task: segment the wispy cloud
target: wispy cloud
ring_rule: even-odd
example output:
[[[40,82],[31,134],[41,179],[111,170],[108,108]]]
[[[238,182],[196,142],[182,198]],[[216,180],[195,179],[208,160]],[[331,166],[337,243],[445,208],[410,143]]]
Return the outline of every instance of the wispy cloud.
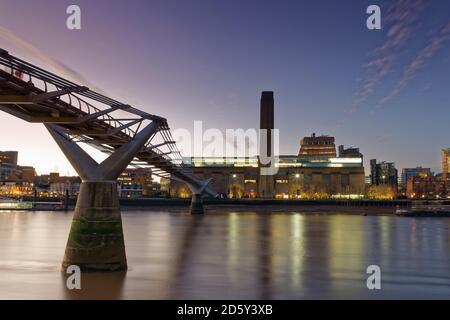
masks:
[[[390,2],[383,8],[382,23],[386,38],[384,42],[371,53],[369,61],[363,66],[364,75],[360,82],[359,87],[356,93],[351,107],[346,110],[346,119],[340,119],[337,124],[337,128],[343,126],[347,119],[360,109],[362,105],[376,90],[384,78],[392,72],[398,54],[407,44],[413,35],[415,30],[417,21],[429,2],[428,0],[401,0],[394,2]]]
[[[382,107],[385,103],[391,100],[401,92],[401,90],[405,88],[409,82],[415,78],[417,74],[439,51],[443,47],[446,42],[450,40],[450,19],[445,26],[434,36],[431,39],[425,47],[419,51],[409,64],[404,68],[402,76],[400,80],[390,93],[381,99],[377,107],[378,108]]]
[[[93,85],[86,80],[82,75],[65,64],[51,57],[47,54],[42,51],[29,42],[23,39],[11,31],[5,28],[0,26],[0,39],[10,43],[22,51],[20,54],[25,54],[34,60],[38,60],[47,68],[51,68],[55,73],[60,74],[72,81],[88,87],[100,93],[104,93],[101,89]],[[15,56],[19,54],[14,53]]]
[[[406,45],[413,34],[415,29],[415,25],[421,13],[424,9],[428,1],[424,0],[401,0],[386,8],[387,13],[384,16],[384,24],[387,28],[386,39],[384,43],[374,51],[374,57],[368,63],[364,65],[365,73],[361,88],[357,93],[354,101],[352,110],[356,110],[362,102],[366,101],[368,97],[372,94],[381,81],[391,72],[398,52]]]

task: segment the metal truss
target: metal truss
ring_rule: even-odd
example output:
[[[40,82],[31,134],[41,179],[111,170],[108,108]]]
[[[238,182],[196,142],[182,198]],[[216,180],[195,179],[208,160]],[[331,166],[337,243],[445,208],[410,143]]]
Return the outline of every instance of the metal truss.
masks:
[[[167,120],[162,117],[148,113],[77,84],[11,55],[6,51],[0,48],[0,110],[31,123],[43,123],[48,128],[52,128],[72,142],[77,143],[85,143],[105,153],[112,155],[123,146],[136,139],[143,130],[153,122],[157,127],[142,147],[137,151],[130,164],[134,167],[147,167],[152,169],[152,174],[165,178],[171,177],[182,181],[195,188],[202,188],[204,182],[193,175],[190,168],[183,163],[181,154],[172,136]],[[209,186],[205,192],[212,196],[217,195]]]

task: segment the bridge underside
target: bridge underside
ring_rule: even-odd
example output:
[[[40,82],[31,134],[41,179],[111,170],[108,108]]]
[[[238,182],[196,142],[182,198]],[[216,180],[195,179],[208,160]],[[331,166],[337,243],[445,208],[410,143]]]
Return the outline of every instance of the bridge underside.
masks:
[[[31,123],[43,123],[79,175],[82,180],[62,268],[72,265],[77,265],[84,271],[110,271],[123,270],[127,267],[121,217],[117,192],[116,179],[128,165],[151,168],[154,175],[164,178],[174,178],[185,182],[193,192],[192,213],[203,213],[200,196],[204,194],[215,196],[215,192],[208,186],[209,181],[201,181],[183,164],[180,154],[173,139],[166,119],[144,112],[69,81],[12,56],[0,48],[0,110]],[[78,143],[85,143],[109,155],[103,162],[97,163]]]

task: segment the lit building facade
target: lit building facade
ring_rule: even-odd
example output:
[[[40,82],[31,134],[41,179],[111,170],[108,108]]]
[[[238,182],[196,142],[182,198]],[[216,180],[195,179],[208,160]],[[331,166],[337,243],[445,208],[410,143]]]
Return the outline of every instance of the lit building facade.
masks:
[[[335,138],[326,135],[318,136],[314,133],[309,137],[305,137],[301,139],[300,144],[299,156],[316,157],[320,157],[331,158],[336,157],[336,153]]]
[[[32,195],[33,193],[35,170],[33,167],[17,165],[18,159],[18,151],[0,151],[0,195],[14,196],[19,197]]]
[[[440,176],[433,176],[423,173],[409,178],[407,182],[406,192],[408,198],[415,199],[438,199],[445,198],[446,194],[446,188],[444,179]]]
[[[446,178],[450,175],[450,148],[446,148],[448,149],[442,149],[441,151],[442,169],[442,173],[445,179]]]
[[[0,151],[0,183],[4,183],[8,182],[9,184],[14,183],[18,185],[28,185],[32,184],[36,175],[35,168],[30,166],[21,166],[17,164],[18,160],[18,151]]]
[[[364,169],[361,158],[307,158],[295,156],[281,156],[276,159],[275,165],[278,169],[278,173],[272,176],[273,180],[274,198],[287,199],[310,199],[333,198],[362,198],[365,190],[364,179]],[[191,158],[185,159],[186,164],[191,167],[195,175],[203,179],[212,178],[212,188],[221,195],[228,198],[260,198],[259,189],[259,173],[258,158]],[[190,190],[182,183],[171,179],[170,186],[170,192],[172,197],[190,197]]]
[[[69,196],[77,196],[79,193],[81,182],[81,180],[77,177],[61,177],[58,180],[51,183],[49,191],[52,196],[64,196],[67,192]]]
[[[0,165],[0,181],[3,181],[10,180],[14,177],[16,177],[18,176],[17,167],[16,165],[8,163],[3,163],[1,164]]]
[[[81,183],[81,179],[76,176],[60,176],[60,173],[54,172],[48,175],[42,176],[43,180],[47,180],[49,188],[48,188],[50,196],[56,196],[60,197],[65,195],[67,191],[69,196],[77,196],[79,193]]]
[[[338,156],[342,158],[359,158],[363,159],[363,156],[359,148],[352,147],[348,148],[344,148],[344,145],[339,145],[338,150]]]
[[[419,166],[420,167],[412,168],[406,168],[402,169],[401,179],[401,183],[400,184],[402,188],[406,188],[407,183],[410,178],[413,177],[421,175],[429,176],[433,175],[430,168],[423,168]]]
[[[377,163],[376,159],[372,159],[370,162],[371,170],[371,185],[388,185],[394,188],[396,192],[398,186],[398,172],[396,168],[394,163],[383,162]]]
[[[154,185],[152,177],[152,172],[150,168],[128,168],[118,177],[118,185],[119,197],[130,198],[136,198],[144,196],[151,196],[154,192]]]
[[[12,196],[16,197],[27,196],[31,196],[33,193],[33,184],[31,183],[26,182],[8,181],[4,181],[0,182],[0,196]]]
[[[442,172],[442,177],[445,182],[447,195],[450,196],[450,148],[441,149]]]
[[[0,181],[5,181],[10,180],[18,176],[17,167],[18,152],[16,151],[0,151]]]
[[[17,166],[18,160],[18,152],[16,151],[0,151],[0,165],[7,163],[12,165]]]

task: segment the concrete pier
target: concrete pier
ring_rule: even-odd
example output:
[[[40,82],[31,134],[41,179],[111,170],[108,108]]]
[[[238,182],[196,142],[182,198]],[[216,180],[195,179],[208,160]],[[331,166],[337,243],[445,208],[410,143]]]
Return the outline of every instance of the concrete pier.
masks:
[[[148,140],[158,128],[159,123],[151,122],[130,141],[114,151],[109,157],[99,164],[70,138],[62,128],[54,125],[46,125],[48,130],[77,172],[82,180],[70,232],[62,265],[63,272],[69,265],[77,265],[83,272],[102,271],[119,271],[127,269],[127,265],[123,232],[116,182],[117,178]]]
[[[211,178],[201,182],[199,186],[195,186],[191,184],[187,183],[186,183],[190,190],[192,195],[190,207],[190,213],[193,214],[204,214],[203,199],[203,193],[204,195],[206,189],[213,179]]]
[[[193,214],[204,214],[204,210],[202,196],[201,194],[193,194],[192,196],[190,208],[190,213]]]
[[[121,216],[117,191],[117,185],[115,181],[105,182],[90,182],[86,181],[81,184],[79,197],[76,206],[62,266],[64,270],[71,265],[75,265],[79,266],[81,270],[86,272],[99,271],[118,271],[127,269],[127,265]]]

